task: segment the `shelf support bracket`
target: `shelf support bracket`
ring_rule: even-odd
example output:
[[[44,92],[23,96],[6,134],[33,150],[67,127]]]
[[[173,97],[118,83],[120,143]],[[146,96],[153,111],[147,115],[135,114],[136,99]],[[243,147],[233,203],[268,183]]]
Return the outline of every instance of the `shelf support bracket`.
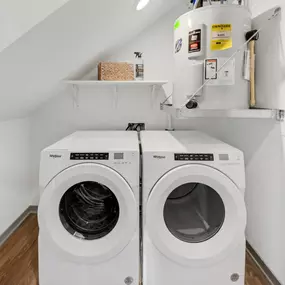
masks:
[[[113,90],[114,94],[113,92],[114,97],[114,101],[113,105],[114,103],[114,108],[117,109],[118,105],[118,86],[116,86],[118,85],[114,86],[114,92]]]
[[[284,122],[285,118],[285,111],[283,110],[276,110],[276,120],[280,122]]]
[[[79,87],[75,84],[72,85],[73,91],[73,103],[75,108],[79,108]]]
[[[152,108],[154,107],[156,99],[156,92],[158,91],[156,85],[152,85],[151,90],[151,104]]]

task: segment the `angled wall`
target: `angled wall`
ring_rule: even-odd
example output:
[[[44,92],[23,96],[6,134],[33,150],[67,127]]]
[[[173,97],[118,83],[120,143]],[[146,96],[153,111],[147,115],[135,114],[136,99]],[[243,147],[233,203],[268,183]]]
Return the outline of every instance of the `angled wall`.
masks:
[[[1,0],[0,19],[1,19],[0,32],[1,36],[0,41],[0,52],[1,52],[12,44],[30,30],[44,20],[51,14],[69,1],[70,0],[27,0],[23,1],[19,0]]]

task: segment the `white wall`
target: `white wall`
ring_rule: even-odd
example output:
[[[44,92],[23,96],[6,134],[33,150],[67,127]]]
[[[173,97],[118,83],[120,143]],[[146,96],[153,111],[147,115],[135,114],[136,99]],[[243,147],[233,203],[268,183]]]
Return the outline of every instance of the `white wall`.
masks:
[[[1,37],[0,40],[0,52],[14,42],[23,35],[40,22],[44,20],[45,18],[63,5],[70,0],[27,0],[23,1],[19,0],[1,0],[1,4],[0,17],[1,21],[0,30]]]
[[[281,207],[280,198],[283,186],[283,161],[282,139],[280,129],[280,124],[273,120],[217,119],[192,119],[173,122],[176,129],[196,129],[204,131],[225,141],[243,150],[246,157],[247,180],[246,199],[248,211],[248,222],[247,237],[252,245],[280,280],[285,284],[285,280],[281,268],[285,255],[280,254],[280,248],[282,244],[282,238],[281,231],[285,233],[285,224],[281,225],[281,215],[285,214]],[[113,105],[113,90],[107,87],[102,89],[89,87],[80,88],[80,109],[73,108],[71,89],[66,89],[35,112],[32,116],[32,176],[34,192],[34,204],[38,199],[38,172],[40,152],[43,148],[76,130],[83,129],[124,129],[128,122],[146,122],[147,129],[165,129],[167,125],[167,116],[159,110],[159,104],[164,98],[165,94],[160,93],[155,104],[151,104],[150,89],[119,89],[119,105],[115,109]],[[146,74],[145,79],[166,79],[171,81],[167,88],[167,93],[171,93],[173,76],[173,25],[175,18],[184,11],[184,7],[178,7],[144,32],[111,57],[112,60],[132,60],[133,51],[140,51],[144,52]]]
[[[5,122],[0,122],[0,200],[0,236],[27,208],[31,202],[32,191],[30,181],[30,123],[28,119],[21,119]]]
[[[263,140],[261,145],[257,148],[247,166],[248,188],[253,190],[248,192],[246,198],[250,209],[251,219],[249,219],[247,234],[248,240],[281,283],[285,285],[285,253],[284,249],[285,231],[285,225],[283,221],[285,214],[284,202],[285,200],[284,186],[285,182],[284,175],[285,171],[284,164],[284,137],[277,140],[280,136],[280,125],[276,125]]]

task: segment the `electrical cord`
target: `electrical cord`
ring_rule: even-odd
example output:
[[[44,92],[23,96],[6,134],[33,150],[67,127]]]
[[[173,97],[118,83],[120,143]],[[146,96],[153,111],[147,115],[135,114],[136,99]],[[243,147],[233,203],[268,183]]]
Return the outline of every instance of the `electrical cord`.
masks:
[[[144,124],[142,123],[130,123],[126,129],[126,131],[135,131],[139,132],[143,130],[144,130]]]

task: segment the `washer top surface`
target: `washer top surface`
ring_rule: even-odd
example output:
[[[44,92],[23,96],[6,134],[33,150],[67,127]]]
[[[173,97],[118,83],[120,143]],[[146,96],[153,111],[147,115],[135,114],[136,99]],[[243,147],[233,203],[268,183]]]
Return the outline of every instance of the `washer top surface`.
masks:
[[[134,151],[138,152],[139,148],[138,137],[137,132],[117,131],[79,131],[72,134],[58,142],[52,145],[45,149],[45,151],[50,150],[67,150],[80,152],[81,151],[87,152],[88,151],[92,152],[109,151]]]
[[[170,132],[166,131],[145,131],[141,132],[141,136],[142,146],[143,152],[169,152],[173,153],[178,152],[182,153],[201,152],[226,152],[241,151],[237,149],[204,133],[196,131],[174,131]]]

